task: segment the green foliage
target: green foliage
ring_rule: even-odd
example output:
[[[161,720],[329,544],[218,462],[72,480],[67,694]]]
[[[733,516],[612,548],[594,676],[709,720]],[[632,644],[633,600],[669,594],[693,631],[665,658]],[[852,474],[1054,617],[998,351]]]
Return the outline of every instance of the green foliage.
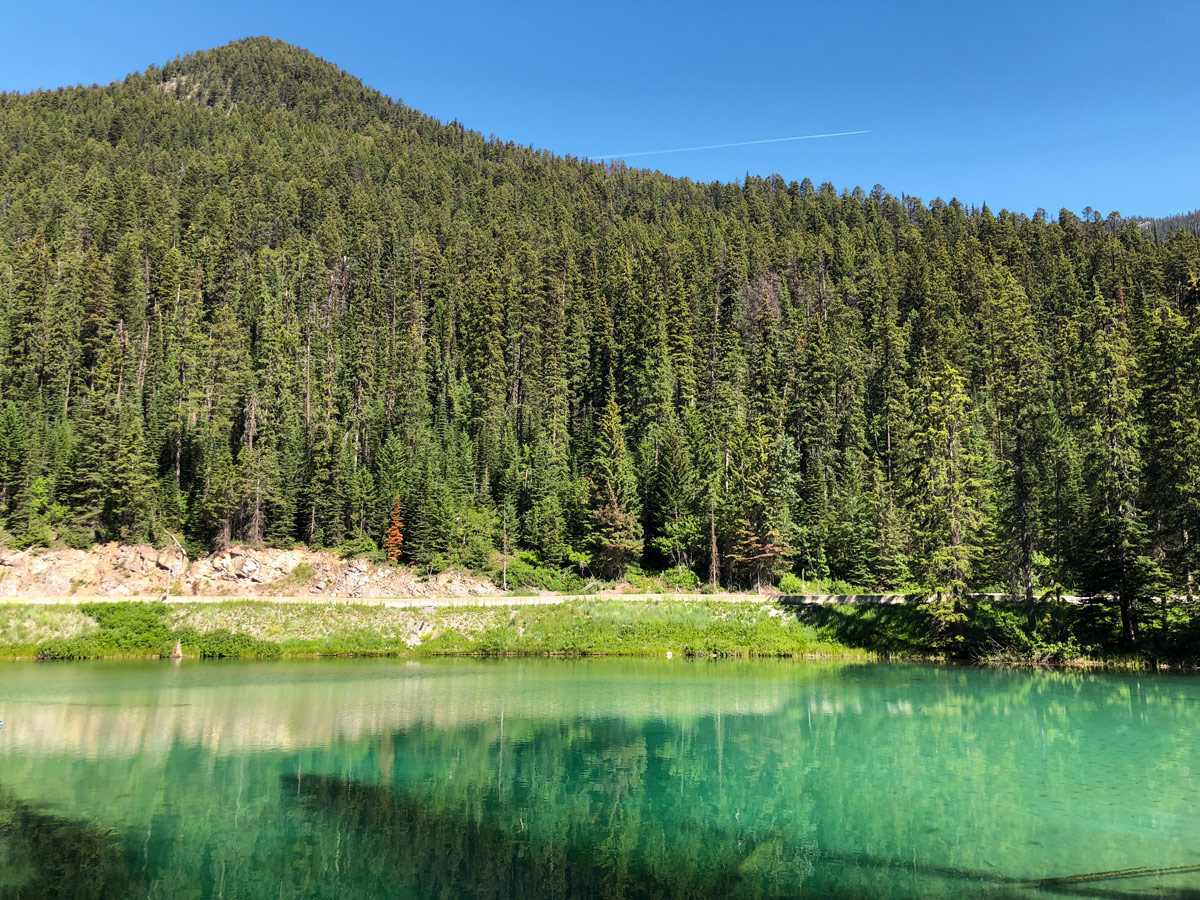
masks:
[[[692,570],[685,568],[679,568],[663,572],[658,578],[667,590],[689,592],[697,591],[701,585],[700,577]]]
[[[487,570],[496,551],[515,559],[515,584],[530,588],[621,576],[632,568],[673,569],[676,582],[753,586],[793,575],[893,591],[913,583],[960,597],[994,584],[1025,597],[1026,635],[1037,632],[1038,558],[1052,559],[1056,581],[1080,586],[1121,614],[1125,645],[1166,642],[1149,611],[1159,595],[1191,597],[1200,565],[1200,382],[1200,238],[1185,229],[1158,236],[1118,217],[1034,216],[772,178],[704,186],[642,170],[553,156],[441,123],[374,92],[334,66],[280,42],[256,38],[184,57],[106,87],[0,95],[0,532],[18,546],[160,539],[170,529],[195,556],[228,542],[317,545],[358,553],[383,545],[399,498],[406,562]]]
[[[778,586],[782,594],[789,595],[798,595],[809,592],[809,586],[804,580],[789,571],[781,577]]]
[[[590,584],[575,571],[563,570],[543,565],[535,554],[524,553],[508,560],[507,577],[509,586],[513,588],[530,588],[542,591],[576,594],[587,592]],[[492,571],[492,579],[499,586],[502,582],[502,572],[498,564]]]
[[[656,655],[693,656],[760,657],[814,655],[855,655],[842,646],[820,639],[813,631],[788,616],[775,616],[759,604],[643,602],[624,602],[616,600],[590,600],[556,606],[519,608],[504,622],[475,635],[449,630],[423,645],[423,653],[469,653],[485,655],[528,654],[558,654],[627,656]]]
[[[244,633],[237,633],[224,629],[202,632],[185,628],[175,632],[175,637],[181,642],[183,653],[187,656],[196,656],[203,659],[214,658],[275,658],[282,655],[282,649],[279,644],[259,639]]]
[[[335,552],[342,557],[347,559],[362,556],[380,556],[378,547],[370,537],[363,535],[359,535],[340,544],[335,548]]]
[[[596,600],[508,609],[451,607],[411,612],[384,608],[242,602],[215,604],[171,604],[169,613],[162,604],[102,604],[125,607],[100,615],[109,625],[71,637],[43,639],[39,653],[42,659],[84,659],[165,655],[178,640],[185,656],[206,658],[334,655],[543,654],[663,655],[668,651],[677,656],[794,656],[798,655],[863,656],[867,654],[820,638],[813,630],[767,604],[681,601]],[[52,632],[57,621],[66,631],[76,611],[63,606],[40,611],[41,630]],[[120,644],[101,635],[117,627],[131,635],[143,628],[141,639]],[[405,636],[420,623],[433,628],[432,636],[414,643]],[[165,620],[188,622],[166,633],[164,648],[155,647]],[[0,642],[0,656],[11,656],[24,646]],[[0,609],[0,637],[9,633],[8,610]],[[13,615],[28,616],[25,610],[13,610]]]
[[[627,572],[626,578],[633,592],[642,593],[697,592],[701,587],[700,577],[689,569],[669,568],[660,573],[646,573],[632,569]]]
[[[1049,665],[1087,660],[1127,665],[1200,664],[1200,604],[1162,604],[1143,620],[1144,646],[1139,654],[1122,652],[1120,611],[1105,603],[1037,602],[1035,632],[1028,632],[1023,602],[939,599],[913,594],[905,604],[817,604],[602,598],[513,608],[441,607],[409,611],[370,606],[233,601],[224,603],[100,603],[77,606],[0,606],[0,657],[35,656],[47,660],[166,656],[178,640],[186,658],[340,655],[495,654],[713,655],[745,656],[848,655],[954,659],[972,663]],[[664,593],[662,581],[638,575],[649,593]]]
[[[241,657],[265,658],[279,656],[281,652],[279,645],[242,633],[234,633],[224,629],[201,632],[189,627],[174,629],[169,624],[170,607],[166,604],[139,602],[97,602],[80,605],[79,610],[97,623],[97,629],[72,637],[53,639],[45,642],[36,649],[38,658],[48,660],[70,660],[112,657],[167,657],[177,642],[182,644],[184,655],[204,658]]]
[[[136,602],[97,602],[80,605],[80,611],[94,620],[99,628],[80,636],[49,641],[39,648],[38,657],[44,659],[84,659],[101,657],[146,656],[166,656],[175,642],[166,619],[167,608],[164,604]]]
[[[601,573],[610,578],[621,578],[629,566],[639,559],[643,550],[642,530],[639,520],[638,492],[632,457],[628,450],[620,412],[615,397],[611,394],[599,425],[599,436],[593,460],[592,484],[593,488],[593,519],[592,542],[595,560]]]
[[[95,542],[95,537],[94,533],[78,529],[69,529],[59,533],[58,538],[64,545],[73,549],[85,550],[92,546]]]

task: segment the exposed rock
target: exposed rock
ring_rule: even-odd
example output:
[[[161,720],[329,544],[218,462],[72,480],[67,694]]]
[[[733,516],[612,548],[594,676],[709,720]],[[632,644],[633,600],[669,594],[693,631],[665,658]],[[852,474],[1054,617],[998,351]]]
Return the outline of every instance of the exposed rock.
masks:
[[[347,560],[323,550],[230,547],[196,560],[185,560],[178,549],[108,543],[83,551],[66,548],[25,551],[0,549],[0,598],[119,596],[162,596],[170,584],[171,593],[196,596],[397,597],[467,597],[500,593],[495,585],[462,572],[446,572],[424,579],[409,567],[375,563],[363,557]]]

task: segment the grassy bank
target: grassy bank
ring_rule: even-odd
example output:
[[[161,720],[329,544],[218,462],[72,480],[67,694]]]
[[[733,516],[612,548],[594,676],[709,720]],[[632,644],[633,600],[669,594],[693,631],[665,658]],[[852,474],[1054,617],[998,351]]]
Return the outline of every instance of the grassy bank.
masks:
[[[398,609],[375,605],[278,604],[267,601],[167,604],[140,602],[45,606],[14,604],[0,605],[0,657],[49,660],[166,657],[178,641],[185,656],[257,658],[350,655],[651,655],[752,657],[837,656],[870,657],[872,653],[834,641],[773,603],[596,600],[573,600],[559,605],[508,607],[435,607]]]
[[[765,597],[744,601],[596,598],[573,599],[555,605],[397,608],[375,605],[256,601],[178,603],[112,602],[71,605],[0,604],[0,658],[57,660],[166,657],[178,642],[185,657],[271,658],[275,657],[381,655],[576,655],[649,656],[939,658],[1001,664],[1196,665],[1200,641],[1164,642],[1160,635],[1189,636],[1189,630],[1144,623],[1142,642],[1134,653],[1120,648],[1113,611],[1103,606],[1047,604],[1041,608],[1035,635],[1025,634],[1023,610],[1013,604],[980,602],[961,609],[948,603],[804,605]]]
[[[1042,602],[1037,605],[1037,629],[1028,634],[1024,606],[1014,602],[984,601],[958,607],[947,600],[896,605],[801,605],[794,608],[797,619],[825,640],[888,657],[934,657],[994,665],[1098,665],[1103,666],[1192,668],[1200,664],[1200,617],[1181,604],[1167,609],[1154,609],[1143,616],[1137,646],[1130,648],[1121,644],[1119,616],[1111,604]]]

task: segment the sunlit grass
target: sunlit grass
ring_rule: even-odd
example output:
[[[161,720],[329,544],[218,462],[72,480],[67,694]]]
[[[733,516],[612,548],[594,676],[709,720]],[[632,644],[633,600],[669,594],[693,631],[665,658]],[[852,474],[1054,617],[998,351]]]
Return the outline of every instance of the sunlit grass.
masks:
[[[392,608],[378,605],[236,601],[213,603],[130,603],[87,606],[0,606],[0,655],[9,657],[96,658],[165,655],[177,640],[185,656],[434,655],[653,655],[759,657],[871,655],[820,637],[815,630],[769,602],[744,604],[659,600],[581,599],[555,605],[525,606]]]

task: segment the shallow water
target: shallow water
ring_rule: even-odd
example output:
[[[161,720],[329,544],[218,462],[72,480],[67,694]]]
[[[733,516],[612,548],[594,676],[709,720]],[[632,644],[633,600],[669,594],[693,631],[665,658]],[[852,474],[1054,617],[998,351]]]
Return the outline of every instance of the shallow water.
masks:
[[[113,663],[3,666],[0,675],[0,897],[597,897],[1200,897],[1200,869],[1084,881],[1072,877],[1115,870],[1200,866],[1200,678],[809,662],[346,660],[239,663]]]

